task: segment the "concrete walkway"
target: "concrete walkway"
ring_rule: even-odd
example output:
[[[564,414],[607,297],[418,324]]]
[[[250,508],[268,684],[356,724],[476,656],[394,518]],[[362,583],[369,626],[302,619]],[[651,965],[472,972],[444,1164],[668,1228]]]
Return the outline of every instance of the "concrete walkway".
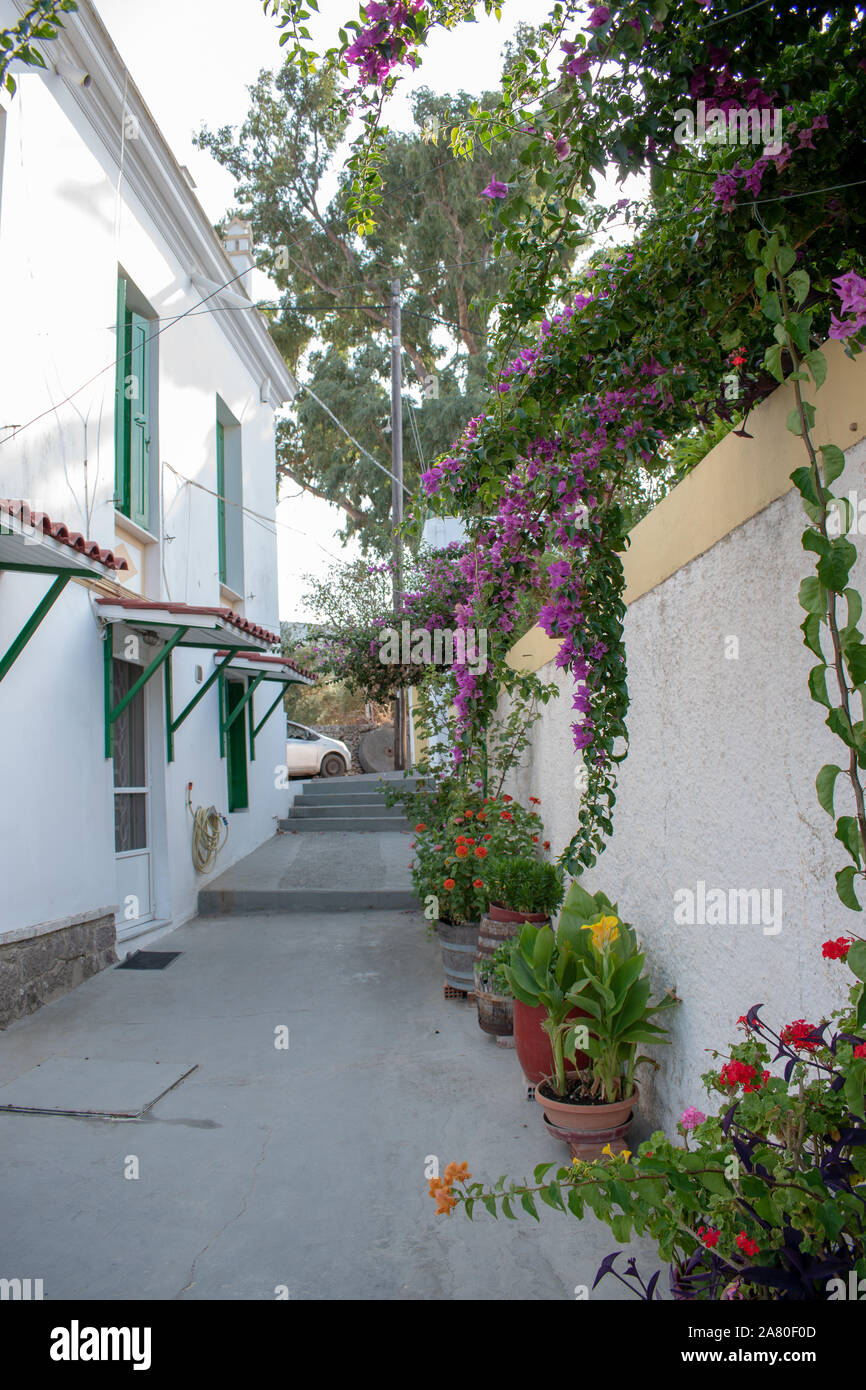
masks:
[[[428,942],[418,913],[269,914],[198,919],[161,939],[156,949],[184,952],[165,972],[108,970],[0,1035],[0,1084],[52,1056],[198,1063],[198,1069],[140,1120],[124,1122],[0,1113],[4,1208],[0,1277],[43,1278],[45,1299],[270,1300],[286,1285],[293,1300],[574,1300],[576,1285],[591,1285],[600,1259],[617,1246],[607,1227],[545,1210],[539,1226],[528,1216],[496,1222],[482,1210],[471,1224],[462,1213],[437,1217],[424,1179],[425,1156],[462,1160],[482,1179],[529,1174],[536,1162],[565,1159],[563,1147],[545,1133],[537,1106],[528,1103],[515,1056],[481,1034],[471,1005],[444,1001],[438,942]],[[652,1245],[633,1248],[644,1275],[659,1267]],[[591,1299],[629,1298],[622,1286],[608,1277]],[[289,1050],[275,1048],[275,1029],[289,1028]],[[125,1178],[134,1156],[140,1177]]]

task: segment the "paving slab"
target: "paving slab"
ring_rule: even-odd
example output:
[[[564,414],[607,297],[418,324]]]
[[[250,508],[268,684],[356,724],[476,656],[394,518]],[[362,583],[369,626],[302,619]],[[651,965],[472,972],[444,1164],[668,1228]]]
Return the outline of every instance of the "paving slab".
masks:
[[[151,1108],[155,1102],[195,1070],[195,1063],[165,1063],[137,1059],[120,1061],[115,1058],[52,1056],[0,1087],[0,1111],[67,1114],[106,1119],[138,1118]]]
[[[544,1131],[538,1105],[528,1103],[516,1056],[480,1032],[472,1006],[443,998],[440,947],[428,939],[418,912],[293,913],[195,919],[163,939],[182,954],[167,972],[106,971],[0,1034],[0,1085],[55,1056],[112,1058],[133,1063],[196,1059],[198,1068],[137,1121],[113,1121],[0,1112],[0,1143],[4,1157],[4,1216],[0,1277],[43,1278],[45,1299],[273,1300],[282,1285],[293,1300],[574,1300],[576,1287],[591,1288],[598,1264],[618,1244],[603,1224],[544,1210],[539,1224],[523,1213],[512,1223],[481,1212],[436,1217],[424,1174],[429,1159],[466,1161],[478,1179],[528,1175],[539,1161],[566,1161],[564,1148]],[[645,1276],[659,1266],[651,1243],[629,1246]],[[626,1289],[608,1278],[589,1299],[629,1299]]]

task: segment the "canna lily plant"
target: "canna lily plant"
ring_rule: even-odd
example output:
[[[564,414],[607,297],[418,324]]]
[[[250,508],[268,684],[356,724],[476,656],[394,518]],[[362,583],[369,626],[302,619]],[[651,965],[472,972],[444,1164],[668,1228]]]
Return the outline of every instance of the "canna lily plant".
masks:
[[[592,1059],[590,1094],[606,1104],[628,1098],[635,1090],[635,1068],[642,1062],[658,1065],[650,1057],[638,1053],[639,1046],[667,1043],[667,1030],[650,1020],[657,1014],[679,1002],[672,990],[657,1003],[650,1003],[651,984],[644,974],[645,954],[639,950],[634,930],[621,921],[614,910],[591,914],[585,909],[597,908],[598,902],[574,884],[565,905],[569,913],[591,917],[580,925],[582,947],[578,957],[581,967],[579,977],[569,986],[563,1003],[568,1010],[580,1008],[594,1020],[587,1025],[563,1020],[557,1026],[562,1035],[564,1056],[574,1058],[578,1048]]]

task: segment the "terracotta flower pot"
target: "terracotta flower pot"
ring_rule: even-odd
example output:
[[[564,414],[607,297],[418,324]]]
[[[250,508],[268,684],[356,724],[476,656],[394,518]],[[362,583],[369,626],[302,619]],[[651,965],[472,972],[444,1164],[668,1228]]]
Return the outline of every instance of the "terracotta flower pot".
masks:
[[[608,1143],[613,1147],[618,1143],[621,1151],[632,1113],[639,1103],[639,1091],[636,1087],[630,1097],[615,1102],[597,1105],[572,1103],[544,1096],[536,1089],[535,1100],[542,1107],[549,1132],[565,1142],[574,1143],[581,1151],[571,1155],[586,1158],[599,1156],[603,1147]]]
[[[518,911],[503,905],[490,902],[488,910],[488,914],[493,921],[524,924],[522,923],[543,924],[549,922],[551,916],[547,913],[527,913]]]
[[[554,1064],[550,1040],[543,1026],[547,1013],[543,1005],[532,1007],[514,999],[514,1035],[517,1057],[528,1083],[536,1085],[553,1072]],[[576,1063],[578,1071],[587,1068],[591,1061],[584,1053],[576,1052]],[[590,1017],[583,1011],[574,1009],[568,1018]]]

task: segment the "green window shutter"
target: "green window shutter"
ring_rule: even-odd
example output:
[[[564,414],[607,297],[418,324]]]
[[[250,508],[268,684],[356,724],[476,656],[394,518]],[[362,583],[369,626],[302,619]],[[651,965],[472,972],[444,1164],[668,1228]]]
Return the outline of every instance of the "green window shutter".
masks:
[[[133,312],[130,316],[130,370],[127,380],[127,393],[130,397],[129,438],[130,519],[144,528],[149,528],[149,454],[151,431],[149,401],[148,341],[150,333],[150,325],[147,319]]]
[[[222,423],[217,419],[216,431],[217,447],[217,485],[218,501],[217,506],[218,530],[219,578],[221,583],[227,584],[226,509],[225,431]]]
[[[126,378],[130,369],[129,358],[129,318],[126,306],[126,283],[123,277],[118,277],[116,342],[117,348],[115,413],[115,505],[124,515],[129,515],[130,494],[129,489],[129,402],[126,395]]]
[[[246,722],[242,713],[233,723],[228,731],[227,746],[228,798],[230,812],[248,809]],[[244,683],[237,681],[227,681],[225,686],[226,702],[226,717],[229,717],[246,693]]]

